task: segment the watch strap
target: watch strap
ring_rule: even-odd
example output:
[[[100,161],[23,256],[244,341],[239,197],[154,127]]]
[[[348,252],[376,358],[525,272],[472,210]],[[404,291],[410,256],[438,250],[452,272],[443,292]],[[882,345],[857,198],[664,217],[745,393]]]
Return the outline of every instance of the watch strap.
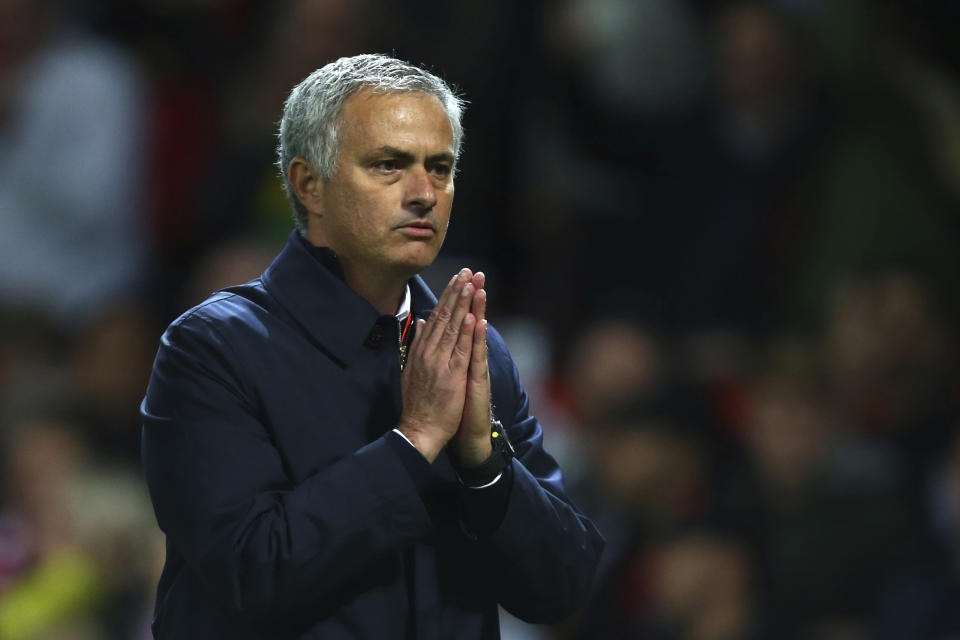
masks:
[[[471,468],[467,468],[457,465],[456,469],[461,482],[469,487],[478,487],[489,484],[501,474],[514,456],[514,450],[500,421],[493,419],[491,423],[491,439],[492,451],[489,457],[479,465]]]

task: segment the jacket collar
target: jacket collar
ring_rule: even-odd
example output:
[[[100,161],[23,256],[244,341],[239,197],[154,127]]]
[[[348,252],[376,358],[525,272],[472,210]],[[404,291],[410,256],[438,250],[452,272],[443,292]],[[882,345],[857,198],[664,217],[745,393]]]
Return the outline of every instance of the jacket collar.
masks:
[[[343,364],[348,365],[364,352],[367,339],[376,324],[391,320],[390,316],[383,316],[367,301],[347,285],[335,253],[328,248],[314,247],[294,229],[284,248],[264,273],[262,278],[265,288],[296,321],[314,341]],[[419,275],[409,281],[412,296],[411,307],[416,317],[428,317],[437,300]]]
[[[437,298],[429,288],[421,276],[417,275],[409,281],[411,292],[411,310],[415,314],[415,318],[421,318],[426,319],[433,310],[437,302]]]

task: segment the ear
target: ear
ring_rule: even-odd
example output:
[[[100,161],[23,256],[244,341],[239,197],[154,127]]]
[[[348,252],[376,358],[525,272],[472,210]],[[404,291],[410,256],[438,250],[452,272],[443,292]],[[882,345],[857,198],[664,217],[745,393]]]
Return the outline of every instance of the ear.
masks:
[[[290,183],[296,196],[311,215],[322,215],[322,200],[325,183],[309,163],[303,157],[296,157],[290,163],[288,170],[288,175]]]

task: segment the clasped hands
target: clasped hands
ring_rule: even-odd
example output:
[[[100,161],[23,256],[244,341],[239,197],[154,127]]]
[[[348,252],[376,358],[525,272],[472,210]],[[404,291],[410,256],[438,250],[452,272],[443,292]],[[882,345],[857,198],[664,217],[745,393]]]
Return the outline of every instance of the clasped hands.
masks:
[[[408,352],[402,379],[403,408],[398,428],[431,464],[448,443],[458,463],[468,468],[480,465],[492,452],[490,437],[490,385],[488,369],[486,337],[487,327],[485,316],[486,307],[485,276],[481,271],[475,274],[465,267],[450,280],[429,318],[425,321],[419,318],[414,338]]]

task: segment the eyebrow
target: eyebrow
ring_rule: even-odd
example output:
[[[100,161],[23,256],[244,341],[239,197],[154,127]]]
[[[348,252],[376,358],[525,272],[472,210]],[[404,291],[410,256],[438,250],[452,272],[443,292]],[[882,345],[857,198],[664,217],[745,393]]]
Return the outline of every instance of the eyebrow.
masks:
[[[412,163],[415,160],[414,155],[409,152],[387,145],[379,147],[375,150],[374,154],[384,154],[396,159]],[[439,162],[448,162],[452,164],[454,161],[454,155],[450,152],[444,152],[431,155],[426,158],[426,162],[430,163]]]

